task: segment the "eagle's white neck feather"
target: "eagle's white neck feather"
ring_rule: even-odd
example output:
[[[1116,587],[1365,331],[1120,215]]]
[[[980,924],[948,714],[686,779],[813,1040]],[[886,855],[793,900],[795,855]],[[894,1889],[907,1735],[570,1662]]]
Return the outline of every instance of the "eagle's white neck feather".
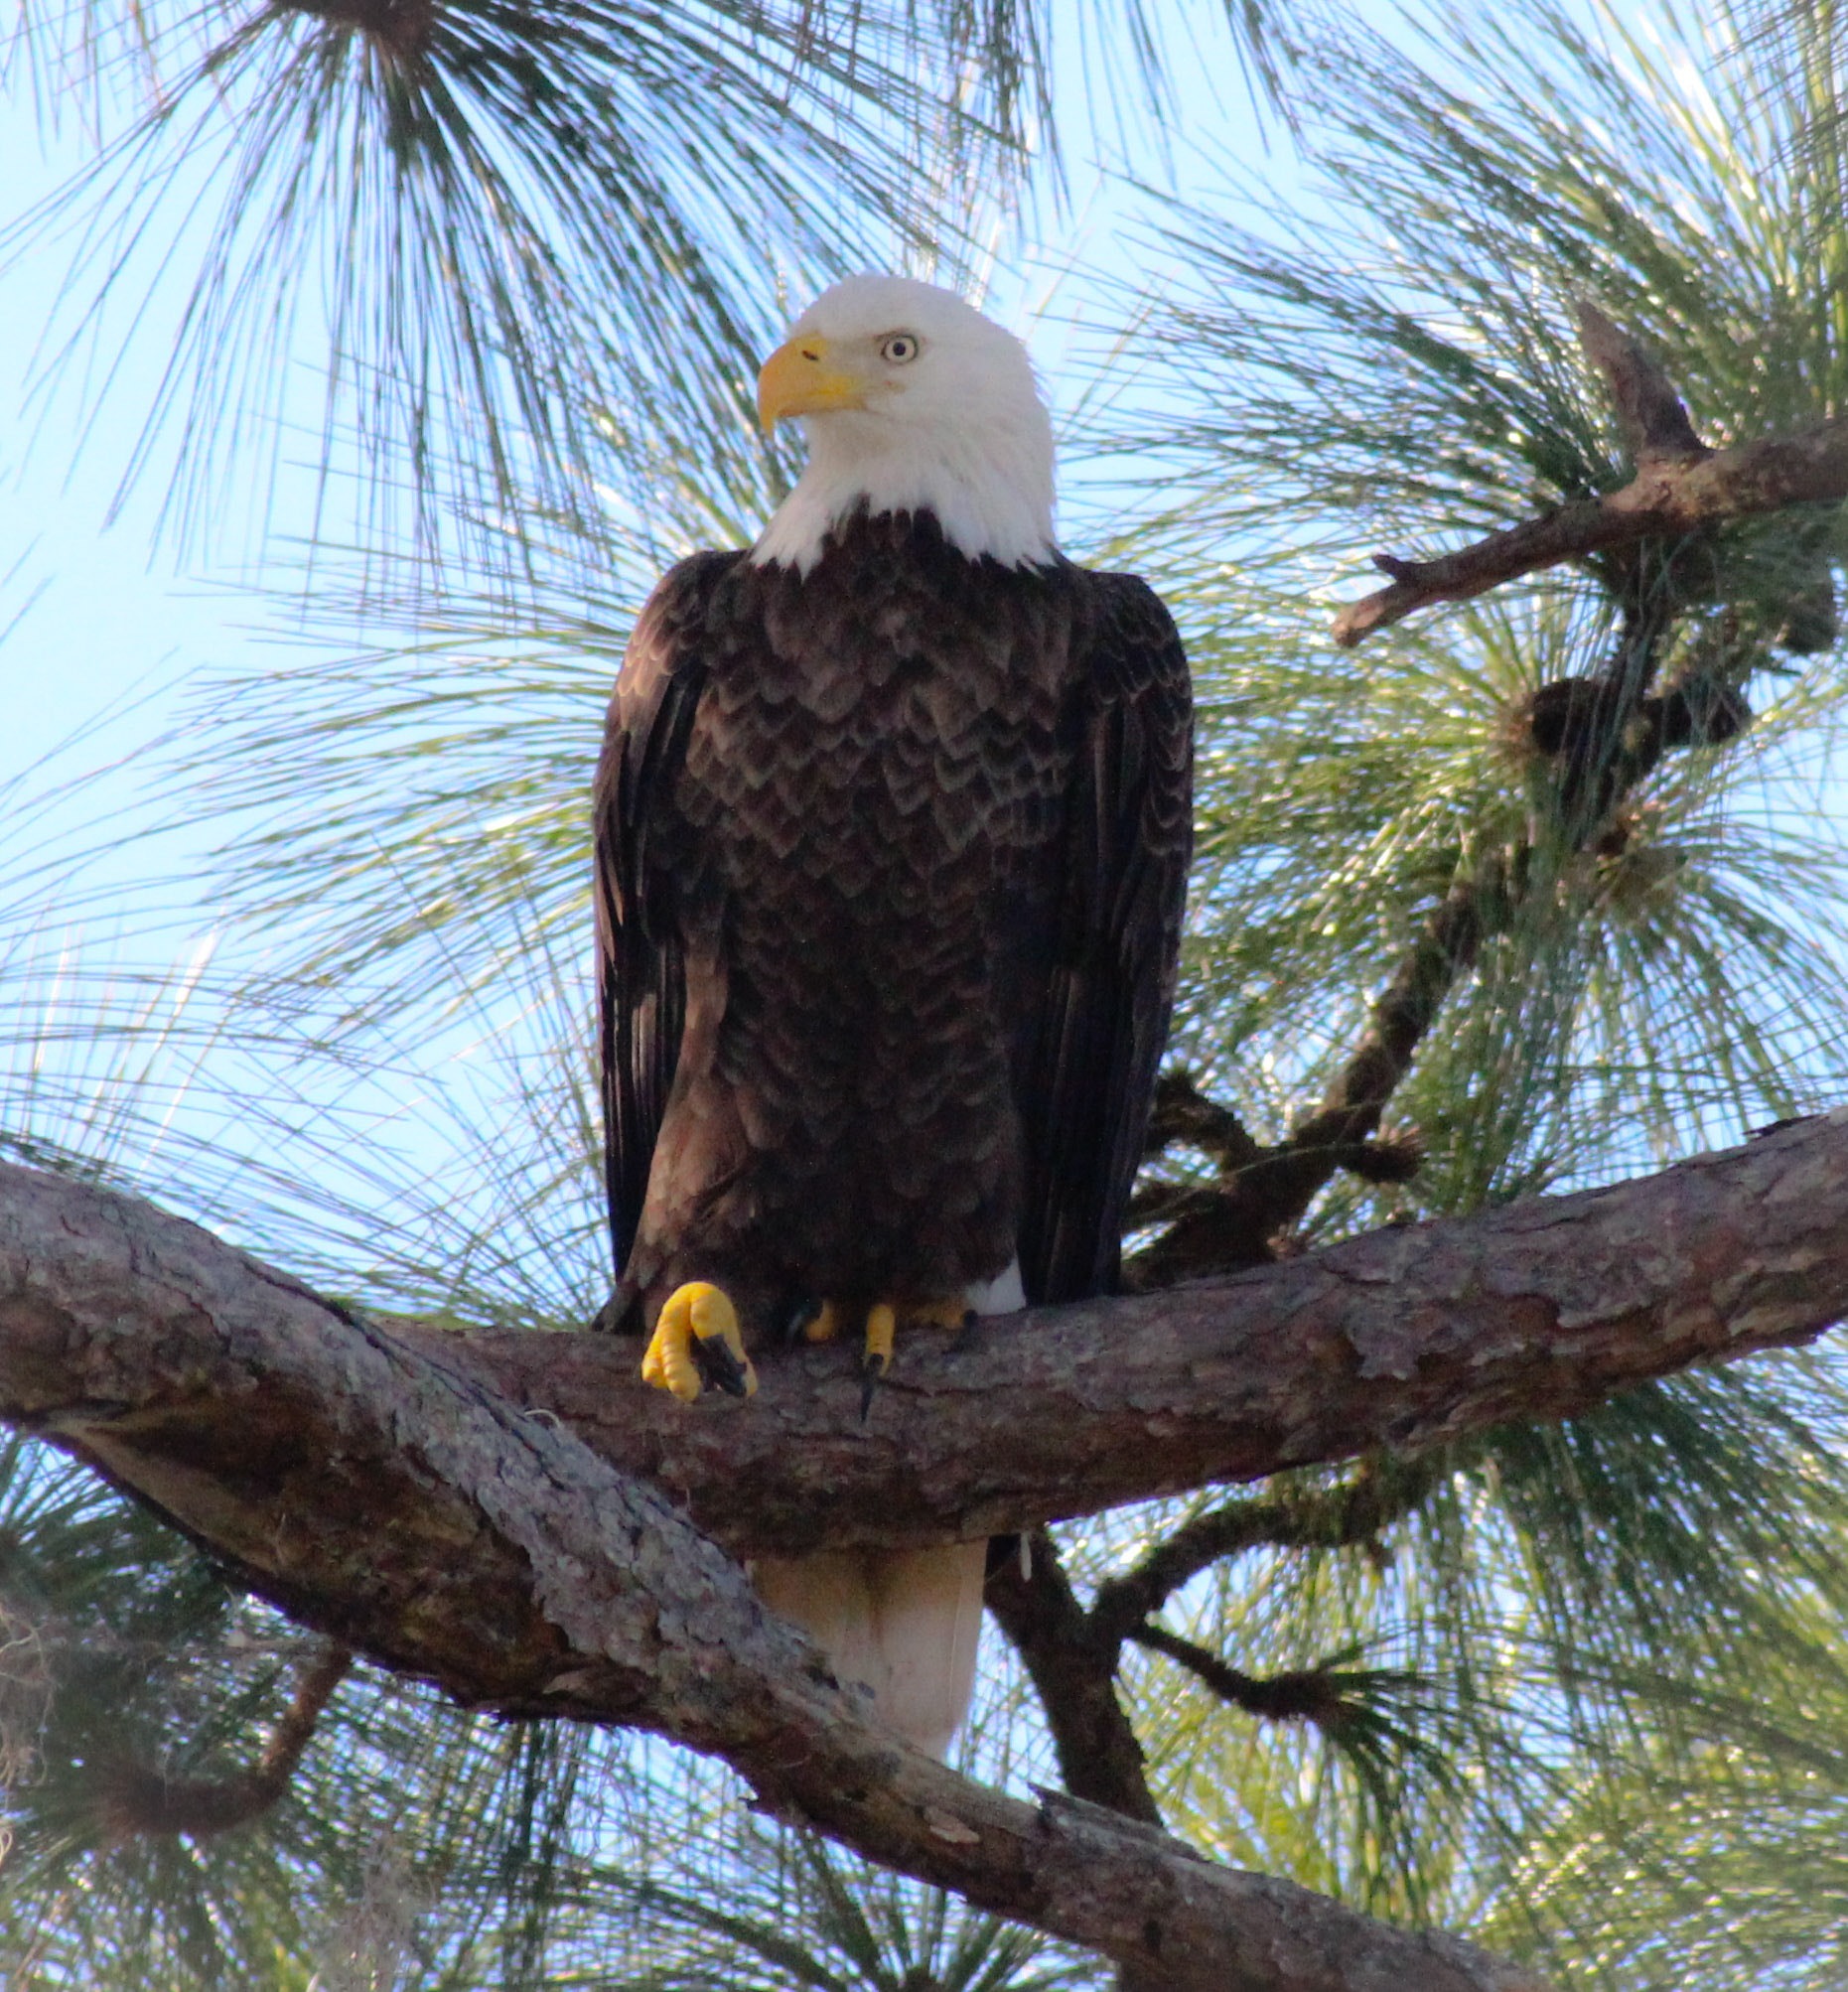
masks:
[[[815,565],[828,532],[864,502],[869,512],[933,512],[948,543],[972,559],[987,555],[1010,567],[1044,562],[1055,552],[1050,432],[1039,464],[1033,438],[985,424],[921,438],[910,430],[890,435],[849,433],[852,429],[878,430],[882,417],[845,412],[809,419],[810,463],[754,547],[753,563],[782,562],[805,574]]]
[[[810,461],[753,549],[754,564],[782,563],[806,574],[817,561],[828,532],[864,504],[871,513],[930,511],[949,544],[971,558],[990,556],[1008,567],[1044,563],[1054,558],[1054,450],[1051,423],[1021,342],[951,294],[905,278],[851,278],[823,295],[792,330],[845,339],[902,327],[923,336],[924,350],[900,390],[867,409],[838,409],[806,418]]]

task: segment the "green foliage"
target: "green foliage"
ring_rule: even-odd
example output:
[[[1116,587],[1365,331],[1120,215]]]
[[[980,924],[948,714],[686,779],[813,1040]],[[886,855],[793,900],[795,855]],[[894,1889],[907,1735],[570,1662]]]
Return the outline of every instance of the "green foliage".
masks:
[[[727,1774],[657,1744],[549,1725],[503,1724],[458,1712],[425,1691],[362,1668],[338,1690],[280,1800],[253,1822],[214,1832],[152,1827],[148,1794],[242,1777],[316,1647],[274,1614],[238,1596],[193,1548],[72,1464],[17,1439],[0,1450],[0,1832],[5,1842],[0,1973],[16,1986],[266,1987],[273,1992],[509,1992],[591,1985],[640,1992],[1074,1992],[1103,1983],[1093,1960],[754,1819]]]
[[[1144,321],[1155,358],[1102,446],[1152,471],[1136,556],[1181,603],[1206,694],[1203,843],[1183,1051],[1260,1139],[1278,1139],[1352,1055],[1374,996],[1442,904],[1463,897],[1484,933],[1387,1109],[1427,1158],[1409,1186],[1337,1179],[1304,1225],[1306,1238],[1609,1177],[1841,1098],[1846,1083],[1840,836],[1816,811],[1832,773],[1842,689],[1833,616],[1837,516],[1782,517],[1638,562],[1588,561],[1331,655],[1318,630],[1369,546],[1423,552],[1629,479],[1604,385],[1573,345],[1573,303],[1587,295],[1653,352],[1713,444],[1803,427],[1839,411],[1848,374],[1834,276],[1846,242],[1839,133],[1812,129],[1826,23],[1800,86],[1716,29],[1537,6],[1513,16],[1439,15],[1424,45],[1351,36],[1305,57],[1299,105],[1327,201],[1312,236],[1254,231],[1200,198],[1162,224],[1178,270]],[[1848,1600],[1840,1579],[1842,1380],[1829,1359],[1675,1379],[1558,1429],[1513,1430],[1456,1452],[1433,1492],[1366,1554],[1271,1551],[1195,1581],[1166,1620],[1257,1676],[1362,1653],[1382,1684],[1355,1697],[1404,1732],[1392,1801],[1333,1730],[1228,1717],[1182,1671],[1138,1695],[1168,1803],[1226,1858],[1291,1871],[1374,1908],[1474,1921],[1577,1983],[1748,1983],[1754,1958],[1806,1985],[1833,1982],[1812,1910],[1770,1889],[1762,1852],[1725,1834],[1750,1789],[1780,1846],[1840,1801],[1835,1665]],[[1542,685],[1616,674],[1642,651],[1658,685],[1711,677],[1749,692],[1757,717],[1745,738],[1665,756],[1602,802],[1538,751],[1527,720]],[[1093,1540],[1088,1566],[1103,1576],[1173,1517]],[[1729,1940],[1736,1876],[1757,1927]],[[1698,1833],[1698,1878],[1675,1866]]]
[[[1156,446],[1161,506],[1136,546],[1185,606],[1208,699],[1200,938],[1186,1049],[1266,1121],[1318,1086],[1355,1037],[1371,994],[1442,893],[1474,880],[1495,905],[1468,1003],[1451,1006],[1396,1105],[1432,1144],[1423,1208],[1467,1208],[1483,1196],[1636,1162],[1833,1097],[1843,1072],[1837,838],[1813,819],[1840,701],[1829,577],[1840,529],[1833,513],[1730,530],[1668,562],[1592,562],[1331,656],[1315,622],[1371,545],[1413,552],[1628,480],[1605,386],[1573,343],[1573,301],[1589,295],[1652,350],[1710,441],[1777,433],[1834,415],[1848,386],[1848,350],[1823,298],[1845,253],[1842,155],[1802,143],[1812,97],[1772,91],[1750,49],[1694,64],[1673,18],[1601,17],[1599,34],[1544,5],[1502,24],[1448,14],[1433,25],[1443,64],[1427,74],[1396,47],[1349,40],[1304,58],[1302,105],[1330,209],[1310,249],[1280,246],[1196,204],[1164,224],[1186,282],[1150,309],[1144,402],[1179,411]],[[1542,684],[1597,673],[1640,625],[1651,629],[1657,682],[1721,681],[1750,689],[1757,721],[1744,742],[1662,757],[1589,850],[1569,797],[1525,734],[1524,713]],[[1772,610],[1822,589],[1822,652],[1792,663],[1809,639]],[[1153,414],[1118,439],[1148,453]],[[1226,549],[1256,544],[1267,558],[1233,567]]]
[[[1848,170],[1829,9],[1742,42],[1732,20],[1528,5],[1272,42],[1315,180],[1293,214],[1228,190],[1175,204],[1146,189],[1139,375],[1102,377],[1085,475],[1184,623],[1203,690],[1200,861],[1178,1050],[1259,1139],[1281,1139],[1342,1073],[1380,991],[1444,907],[1466,907],[1476,934],[1386,1110],[1425,1153],[1411,1183],[1331,1182],[1294,1243],[1614,1176],[1848,1092],[1841,840],[1827,820],[1844,684],[1835,620],[1841,517],[1821,508],[1551,573],[1336,653],[1324,631],[1369,550],[1443,547],[1630,477],[1606,387],[1574,340],[1574,304],[1587,297],[1654,355],[1712,444],[1800,428],[1848,408]],[[442,14],[440,62],[405,78],[348,16],[263,15],[189,74],[255,108],[225,242],[341,242],[357,426],[420,505],[454,500],[512,557],[435,599],[388,564],[417,540],[314,553],[328,655],[286,677],[249,669],[203,690],[171,747],[220,844],[211,891],[228,930],[183,986],[35,970],[67,944],[23,890],[0,1008],[18,1065],[12,1151],[159,1186],[363,1306],[542,1328],[576,1323],[603,1297],[580,956],[587,926],[583,793],[622,634],[660,563],[691,544],[748,536],[788,470],[749,434],[741,364],[778,316],[757,238],[800,284],[862,251],[780,207],[844,160],[857,242],[966,211],[923,216],[906,172],[927,154],[947,179],[1047,108],[1048,22],[1002,7],[852,20],[628,16],[521,18]],[[1369,1535],[1308,1550],[1258,1538],[1167,1600],[1168,1652],[1131,1648],[1124,1679],[1168,1817],[1207,1849],[1395,1915],[1465,1926],[1587,1987],[1828,1985],[1839,1979],[1848,1653],[1848,1387],[1826,1354],[1676,1378],[1559,1427],[1510,1428],[1452,1448]],[[157,1956],[164,1983],[497,1985],[1031,1988],[1094,1983],[1094,1967],[751,1818],[728,1779],[653,1745],[494,1728],[364,1672],[346,1683],[277,1811],[216,1841],[107,1839],[96,1765],[235,1766],[288,1695],[299,1642],[153,1526],[41,1453],[7,1456],[5,1744],[30,1736],[43,1771],[13,1791],[5,1941],[57,1985]],[[1538,744],[1535,701],[1567,679],[1750,701],[1752,728],[1645,756],[1620,733],[1578,765]],[[605,71],[649,77],[675,35],[721,50],[731,158],[706,150],[711,107],[670,89],[554,161]],[[1066,1531],[1081,1585],[1128,1569],[1218,1493]],[[1045,1774],[1025,1690],[997,1653],[980,1760],[998,1778]],[[266,297],[221,247],[188,350],[233,366],[230,309]],[[941,146],[939,68],[895,80],[911,48],[979,57],[975,124]],[[1259,1684],[1300,1676],[1297,1714],[1247,1714],[1173,1654],[1180,1639]],[[1351,1475],[1299,1473],[1264,1492],[1299,1517],[1332,1511]],[[186,129],[179,87],[101,173]],[[795,76],[787,153],[766,158],[771,75]],[[352,207],[265,222],[334,177],[352,169]],[[478,120],[532,118],[511,154]]]
[[[282,426],[318,419],[292,373],[311,352],[322,374],[320,476],[357,470],[360,542],[432,553],[456,537],[474,564],[520,557],[503,511],[516,496],[571,516],[598,502],[589,481],[596,438],[675,435],[715,452],[750,432],[749,359],[783,314],[779,278],[800,291],[921,235],[917,150],[940,121],[915,18],[855,7],[851,19],[745,5],[430,6],[382,0],[376,5],[175,10],[32,25],[25,44],[48,94],[85,88],[109,137],[77,180],[13,230],[15,256],[70,238],[73,353],[105,330],[97,312],[173,257],[198,258],[168,376],[137,453],[178,450],[190,530],[233,501],[264,506]],[[987,160],[996,151],[982,125],[945,103],[941,114]],[[194,212],[218,211],[202,242]]]
[[[278,0],[248,15],[223,5],[112,9],[89,0],[59,15],[24,7],[10,64],[50,125],[74,119],[95,142],[91,163],[0,237],[0,264],[62,251],[69,258],[68,303],[50,364],[112,375],[127,341],[171,337],[173,356],[128,467],[172,463],[178,528],[192,546],[218,549],[226,515],[255,523],[240,553],[258,554],[292,431],[309,436],[325,533],[378,557],[381,571],[455,555],[472,571],[521,568],[531,513],[593,526],[614,503],[653,510],[663,455],[706,464],[744,459],[775,480],[788,467],[787,445],[752,441],[751,377],[791,303],[847,271],[901,261],[964,275],[1029,193],[1034,154],[1058,161],[1051,19],[1012,0],[842,0],[838,6],[698,0],[665,9],[629,0]],[[1144,0],[1111,0],[1069,24],[1097,67],[1125,53],[1151,109],[1169,102],[1170,35]],[[1274,99],[1292,52],[1264,0],[1226,6],[1241,61]],[[163,284],[192,267],[185,306],[164,324]]]

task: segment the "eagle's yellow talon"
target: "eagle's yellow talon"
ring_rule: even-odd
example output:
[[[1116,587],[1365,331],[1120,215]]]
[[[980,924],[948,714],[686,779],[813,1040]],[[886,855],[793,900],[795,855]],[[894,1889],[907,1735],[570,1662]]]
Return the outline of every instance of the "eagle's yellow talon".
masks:
[[[758,1387],[755,1371],[746,1352],[734,1305],[723,1290],[709,1282],[685,1282],[671,1294],[662,1307],[641,1365],[643,1382],[665,1389],[687,1403],[698,1399],[706,1379],[696,1345],[712,1345],[705,1357],[706,1366],[716,1370],[720,1386],[736,1394],[752,1395]]]
[[[908,1324],[925,1325],[960,1331],[970,1319],[972,1311],[964,1299],[956,1298],[931,1302],[906,1309],[905,1317]]]
[[[818,1312],[806,1322],[803,1328],[804,1339],[812,1345],[832,1340],[838,1334],[841,1323],[840,1309],[832,1301],[824,1301],[820,1305]]]
[[[646,1350],[640,1372],[644,1382],[654,1387],[669,1388],[667,1363],[658,1324],[654,1336]]]
[[[894,1352],[898,1314],[892,1304],[878,1303],[869,1310],[866,1322],[864,1367],[870,1368],[877,1359],[881,1376],[889,1370]]]

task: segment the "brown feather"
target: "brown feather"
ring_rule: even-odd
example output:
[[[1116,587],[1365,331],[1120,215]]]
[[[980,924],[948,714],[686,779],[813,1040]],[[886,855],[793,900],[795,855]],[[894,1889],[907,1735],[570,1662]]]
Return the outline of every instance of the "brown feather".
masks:
[[[1016,570],[949,550],[929,514],[859,514],[839,528],[806,578],[733,554],[700,554],[667,574],[642,614],[619,678],[595,793],[609,1185],[623,1305],[645,1327],[669,1290],[695,1277],[727,1287],[757,1338],[804,1301],[930,1300],[998,1275],[1019,1254],[1030,1299],[1067,1298],[1109,1285],[1171,1004],[1189,844],[1190,718],[1185,661],[1168,613],[1138,580],[1057,564]]]

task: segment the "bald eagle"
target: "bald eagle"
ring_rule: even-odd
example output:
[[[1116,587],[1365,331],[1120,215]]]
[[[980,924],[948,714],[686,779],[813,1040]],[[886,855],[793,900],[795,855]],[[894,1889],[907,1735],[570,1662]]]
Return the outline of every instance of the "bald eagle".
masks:
[[[745,1395],[757,1387],[751,1353],[793,1336],[863,1335],[869,1381],[892,1361],[895,1330],[1109,1291],[1171,1007],[1190,838],[1191,720],[1187,666],[1171,616],[1139,578],[1080,569],[1056,548],[1052,430],[1023,345],[952,293],[913,280],[871,275],[836,284],[804,313],[759,376],[761,419],[807,423],[807,469],[752,549],[700,552],[669,570],[642,611],[617,680],[595,791],[606,1171],[619,1287],[607,1320],[649,1337],[642,1374],[691,1402],[708,1383]],[[758,1563],[753,1575],[765,1602],[804,1625],[901,1732],[940,1753],[967,1703],[979,1623],[983,1543],[900,1555],[870,1552]]]

